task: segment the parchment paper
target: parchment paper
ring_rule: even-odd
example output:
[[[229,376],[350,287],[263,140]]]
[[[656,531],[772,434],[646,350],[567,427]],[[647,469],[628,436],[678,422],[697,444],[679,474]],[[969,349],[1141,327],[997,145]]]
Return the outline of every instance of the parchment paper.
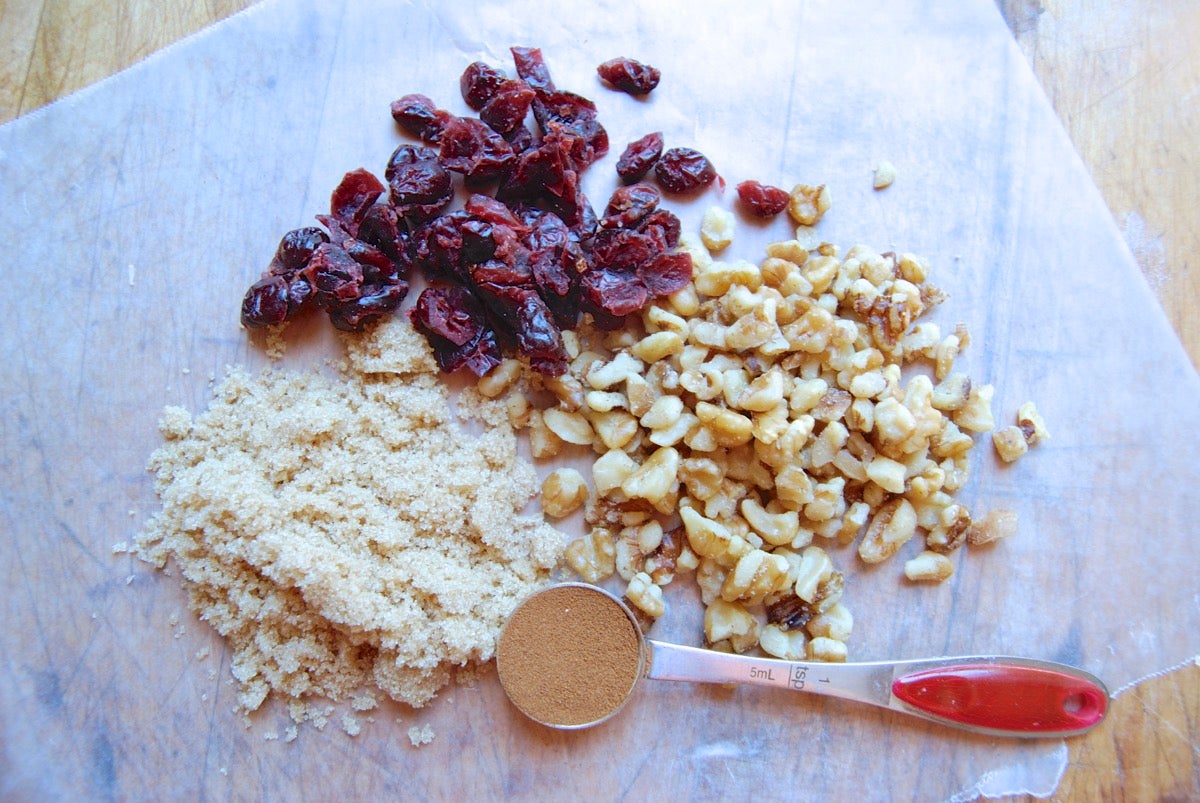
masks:
[[[0,229],[3,233],[0,488],[1,644],[0,796],[65,798],[694,797],[930,799],[1053,790],[1067,759],[1063,741],[1012,743],[937,728],[891,712],[781,692],[645,683],[622,715],[594,731],[560,734],[529,724],[505,702],[491,674],[419,711],[385,704],[353,739],[334,724],[284,744],[285,711],[267,707],[243,727],[220,640],[189,614],[178,582],[110,549],[131,539],[157,506],[144,461],[159,442],[155,421],[164,404],[206,407],[210,380],[231,363],[262,365],[262,349],[237,326],[238,301],[269,260],[281,232],[313,221],[344,171],[363,166],[379,174],[401,136],[387,114],[390,100],[416,91],[465,114],[456,79],[477,58],[510,70],[509,45],[541,46],[558,85],[595,99],[614,151],[587,174],[586,190],[599,207],[614,188],[614,159],[627,142],[652,130],[707,153],[730,185],[673,208],[692,232],[708,205],[732,206],[737,181],[827,183],[835,203],[816,233],[845,248],[858,242],[924,254],[950,298],[934,316],[945,328],[964,321],[975,341],[958,364],[976,379],[995,383],[997,420],[1007,424],[1022,401],[1035,400],[1054,437],[1009,468],[982,441],[972,482],[960,495],[975,512],[1004,506],[1020,513],[1020,535],[991,549],[956,555],[956,576],[933,588],[903,582],[901,560],[864,572],[842,551],[855,623],[851,656],[860,660],[1001,652],[1074,663],[1100,675],[1113,690],[1200,653],[1200,588],[1192,539],[1198,518],[1199,382],[991,1],[763,2],[736,9],[719,3],[408,2],[346,3],[270,0],[65,101],[0,128]],[[594,66],[622,54],[662,68],[662,85],[644,102],[601,87]],[[672,611],[652,635],[699,644],[701,617],[686,589],[671,587]],[[791,236],[783,218],[764,226],[742,219],[730,255],[757,261],[766,242]],[[300,368],[335,350],[333,335],[313,326],[301,333],[283,365]],[[897,165],[897,183],[882,193],[871,189],[872,170],[881,158]],[[406,729],[429,723],[437,734],[429,746],[412,748]]]

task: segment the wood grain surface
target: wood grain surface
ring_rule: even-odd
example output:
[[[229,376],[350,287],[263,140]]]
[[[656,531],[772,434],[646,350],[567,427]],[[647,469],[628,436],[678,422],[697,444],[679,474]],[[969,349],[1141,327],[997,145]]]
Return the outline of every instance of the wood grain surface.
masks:
[[[1115,220],[1193,362],[1200,366],[1200,217],[1195,211],[1200,200],[1197,172],[1200,145],[1200,5],[1189,0],[998,0],[998,5],[1109,206]],[[131,65],[156,50],[252,4],[250,0],[123,0],[115,3],[98,0],[0,0],[0,122],[21,116]],[[1070,763],[1055,800],[1179,800],[1200,798],[1200,667],[1191,665],[1146,682],[1118,697],[1104,726],[1070,745]]]

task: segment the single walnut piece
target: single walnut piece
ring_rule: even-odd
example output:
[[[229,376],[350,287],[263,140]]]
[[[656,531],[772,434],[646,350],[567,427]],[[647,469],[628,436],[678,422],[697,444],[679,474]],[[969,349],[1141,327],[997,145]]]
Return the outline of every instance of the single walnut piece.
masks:
[[[594,528],[590,533],[571,542],[565,550],[565,560],[572,570],[589,583],[597,583],[615,573],[615,562],[616,552],[614,539],[608,530],[601,528]]]
[[[992,510],[982,518],[972,523],[966,534],[966,540],[970,545],[975,546],[986,544],[1015,534],[1017,530],[1018,518],[1016,512],[1005,510]]]
[[[892,184],[896,177],[896,171],[894,165],[886,160],[884,160],[879,163],[874,172],[874,176],[873,185],[874,189],[879,190],[886,188]]]
[[[790,193],[791,198],[787,210],[789,214],[795,222],[803,226],[813,226],[817,224],[831,205],[831,201],[828,189],[825,185],[813,186],[802,184],[797,184]]]
[[[735,223],[733,215],[726,210],[716,207],[711,207],[704,213],[700,234],[704,245],[712,252],[721,251],[732,243]]]
[[[865,563],[879,563],[892,555],[916,533],[917,517],[912,505],[906,499],[898,498],[890,502],[878,511],[869,524],[868,530],[858,547],[859,556]]]
[[[944,555],[933,551],[924,551],[914,558],[906,562],[904,566],[904,574],[911,581],[941,582],[953,575],[954,567],[950,559]]]
[[[1015,461],[1026,453],[1028,449],[1028,443],[1021,429],[1016,426],[1008,426],[993,432],[992,437],[993,444],[997,453],[1005,462],[1010,463]]]
[[[1019,407],[1016,419],[1017,425],[1029,446],[1033,446],[1051,437],[1045,423],[1033,402],[1026,402]]]
[[[562,518],[581,508],[588,498],[589,492],[586,482],[580,472],[572,468],[559,468],[550,473],[543,482],[541,492],[542,507],[545,514],[554,518]]]
[[[655,584],[650,576],[644,572],[639,572],[630,580],[625,593],[626,598],[638,609],[652,618],[661,617],[665,612],[665,604],[661,587]]]

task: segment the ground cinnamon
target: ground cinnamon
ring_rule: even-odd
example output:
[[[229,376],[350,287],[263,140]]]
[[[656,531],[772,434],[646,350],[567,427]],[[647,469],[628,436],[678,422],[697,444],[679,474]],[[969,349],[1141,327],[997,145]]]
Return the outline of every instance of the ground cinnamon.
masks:
[[[616,711],[627,698],[641,671],[641,643],[639,634],[622,605],[599,589],[581,584],[561,584],[536,593],[521,604],[503,628],[496,654],[500,680],[510,700],[527,716],[546,725],[568,728],[590,725]]]

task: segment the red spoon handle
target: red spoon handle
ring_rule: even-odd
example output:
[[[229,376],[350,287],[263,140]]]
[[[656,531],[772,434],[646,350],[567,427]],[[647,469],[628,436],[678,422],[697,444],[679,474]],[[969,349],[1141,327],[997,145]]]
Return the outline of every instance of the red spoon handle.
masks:
[[[922,670],[903,675],[892,682],[892,693],[897,699],[927,715],[985,732],[1035,736],[1070,735],[1086,731],[1103,719],[1109,698],[1104,686],[1090,674],[1028,663],[1006,662],[999,658],[996,663],[962,663]]]

